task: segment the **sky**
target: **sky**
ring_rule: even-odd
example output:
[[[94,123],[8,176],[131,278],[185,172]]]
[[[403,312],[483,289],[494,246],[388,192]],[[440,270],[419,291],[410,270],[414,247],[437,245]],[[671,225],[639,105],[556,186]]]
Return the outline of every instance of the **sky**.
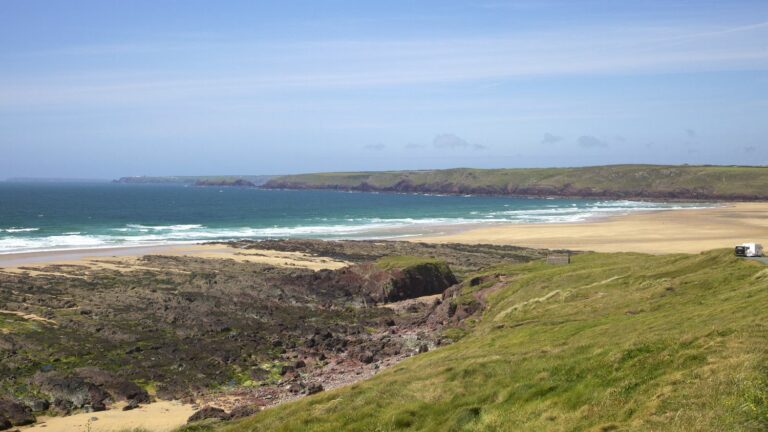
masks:
[[[768,165],[768,1],[590,0],[289,1],[105,0],[85,1],[0,0],[0,178],[21,177],[110,178],[133,175],[281,174],[307,172],[406,169],[576,166],[623,163]]]

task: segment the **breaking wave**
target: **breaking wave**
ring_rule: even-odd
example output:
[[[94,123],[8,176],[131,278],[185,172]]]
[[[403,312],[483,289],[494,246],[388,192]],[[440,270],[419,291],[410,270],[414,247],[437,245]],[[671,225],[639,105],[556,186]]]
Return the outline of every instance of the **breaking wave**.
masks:
[[[639,212],[678,209],[707,208],[713,206],[702,204],[664,203],[626,201],[568,201],[558,204],[548,202],[524,208],[500,204],[492,210],[471,210],[458,217],[400,217],[382,218],[362,217],[314,218],[294,219],[292,224],[265,226],[211,227],[200,224],[175,224],[163,225],[129,224],[113,228],[87,229],[80,227],[75,231],[68,229],[55,234],[42,236],[35,233],[39,228],[12,227],[0,229],[0,254],[4,253],[135,246],[148,246],[206,241],[305,237],[330,239],[343,238],[392,238],[413,236],[426,231],[427,227],[481,224],[514,223],[566,223],[581,222],[595,218]]]

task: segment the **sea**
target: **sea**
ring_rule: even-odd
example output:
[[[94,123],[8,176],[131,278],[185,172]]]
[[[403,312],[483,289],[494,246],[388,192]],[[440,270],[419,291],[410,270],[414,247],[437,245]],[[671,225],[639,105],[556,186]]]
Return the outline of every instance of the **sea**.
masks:
[[[536,223],[546,224],[579,222],[601,217],[656,210],[711,207],[715,204],[650,202],[620,200],[521,198],[497,196],[466,196],[351,192],[312,190],[271,190],[251,188],[199,187],[172,184],[168,185],[123,184],[102,182],[64,183],[32,183],[0,182],[0,254],[24,252],[176,244],[226,240],[300,238],[343,239],[393,239],[445,233],[468,228],[474,225]]]

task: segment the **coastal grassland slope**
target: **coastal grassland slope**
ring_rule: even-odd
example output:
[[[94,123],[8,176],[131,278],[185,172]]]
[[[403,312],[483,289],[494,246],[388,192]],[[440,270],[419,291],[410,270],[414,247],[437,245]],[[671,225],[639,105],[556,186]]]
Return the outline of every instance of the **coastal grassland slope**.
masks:
[[[698,255],[586,254],[574,256],[572,265],[554,266],[539,262],[493,266],[463,283],[451,302],[481,297],[486,305],[477,321],[466,320],[465,336],[454,344],[408,359],[367,381],[266,410],[240,422],[218,425],[220,431],[382,431],[405,430],[453,431],[542,430],[651,430],[655,431],[760,430],[768,429],[768,323],[764,320],[768,301],[768,266],[732,257],[729,251],[715,250]]]
[[[477,169],[463,168],[439,170],[325,173],[280,176],[271,179],[263,185],[268,188],[317,189],[466,194],[493,194],[523,196],[559,196],[621,198],[713,199],[736,200],[768,200],[768,167],[713,166],[612,165],[603,166],[568,168],[495,169]]]

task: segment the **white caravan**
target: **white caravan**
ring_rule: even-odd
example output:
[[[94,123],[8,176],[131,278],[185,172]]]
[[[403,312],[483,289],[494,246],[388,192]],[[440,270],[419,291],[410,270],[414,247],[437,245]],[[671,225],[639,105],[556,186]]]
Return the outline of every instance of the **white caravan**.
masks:
[[[756,243],[743,243],[742,245],[736,246],[735,250],[736,256],[753,257],[763,257],[763,245]]]

